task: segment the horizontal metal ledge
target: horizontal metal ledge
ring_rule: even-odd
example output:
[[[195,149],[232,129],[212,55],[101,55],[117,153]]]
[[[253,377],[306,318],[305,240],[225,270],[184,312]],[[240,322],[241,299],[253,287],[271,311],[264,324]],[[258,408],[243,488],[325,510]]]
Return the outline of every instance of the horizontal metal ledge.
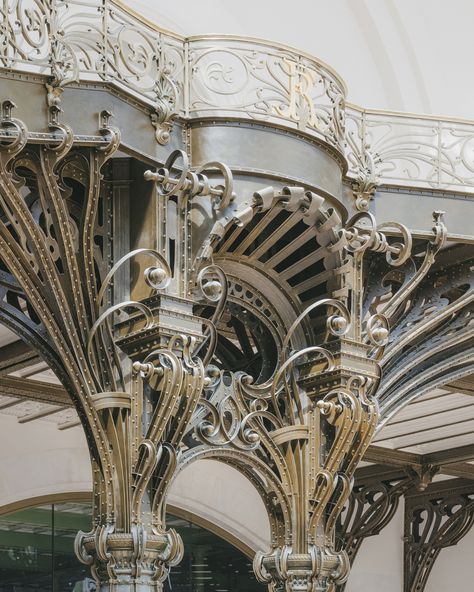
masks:
[[[26,380],[23,378],[7,376],[2,376],[0,379],[0,395],[17,397],[23,400],[29,400],[58,405],[66,407],[72,407],[73,403],[68,394],[63,387],[58,385],[35,380]]]
[[[27,132],[27,142],[33,144],[41,144],[60,145],[64,138],[57,134],[44,132]],[[74,143],[83,146],[105,146],[108,144],[108,140],[101,135],[94,136],[90,135],[73,135]],[[14,132],[10,132],[0,129],[0,142],[8,142],[14,140],[18,137],[18,134]]]

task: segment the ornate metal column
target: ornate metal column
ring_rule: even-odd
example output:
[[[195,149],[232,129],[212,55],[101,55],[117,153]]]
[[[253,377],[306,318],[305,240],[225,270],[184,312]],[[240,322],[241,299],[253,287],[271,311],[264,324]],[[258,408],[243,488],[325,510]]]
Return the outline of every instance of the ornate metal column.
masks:
[[[192,307],[199,301],[221,302],[216,314],[221,310],[226,294],[225,277],[219,268],[207,264],[202,256],[193,259],[190,212],[192,198],[211,199],[215,211],[227,207],[232,197],[232,175],[225,165],[210,163],[197,172],[191,172],[186,153],[175,150],[163,167],[155,173],[148,171],[144,178],[155,181],[158,193],[158,225],[161,231],[157,238],[158,249],[137,249],[120,258],[106,275],[97,296],[97,302],[101,303],[118,270],[130,259],[145,255],[155,260],[156,265],[146,268],[144,280],[151,290],[151,296],[137,301],[126,301],[107,308],[97,317],[88,335],[87,352],[91,355],[94,339],[103,331],[113,336],[113,347],[119,348],[134,360],[129,390],[95,393],[92,398],[107,439],[111,461],[110,486],[97,470],[95,528],[89,533],[79,533],[76,542],[76,553],[83,563],[89,564],[101,590],[158,590],[170,567],[182,559],[182,542],[176,532],[165,528],[164,493],[175,470],[183,445],[182,441],[204,387],[210,380],[205,374],[205,366],[213,353],[216,341],[214,321],[196,317]],[[119,323],[115,331],[107,323],[117,311],[134,307],[138,313]],[[201,171],[218,167],[224,178],[223,185],[213,186]],[[181,160],[182,169],[177,177],[172,176],[171,169]],[[172,248],[169,238],[177,232],[176,243]],[[126,367],[117,357],[118,373]]]
[[[101,591],[159,590],[170,566],[179,561],[183,550],[180,538],[172,529],[168,531],[158,507],[162,504],[162,493],[176,465],[182,439],[206,381],[203,361],[196,354],[205,346],[204,362],[211,357],[216,338],[212,322],[193,315],[193,302],[207,297],[213,301],[226,291],[220,270],[193,266],[189,249],[189,199],[198,194],[204,199],[212,199],[217,210],[232,198],[232,176],[224,166],[224,185],[213,187],[203,173],[191,173],[185,161],[180,180],[170,180],[167,169],[160,174],[162,199],[171,187],[177,202],[181,244],[172,269],[161,252],[153,249],[136,249],[111,265],[110,221],[112,202],[105,164],[119,147],[120,133],[108,124],[110,113],[102,113],[100,134],[89,140],[93,147],[75,146],[72,129],[58,122],[56,109],[44,144],[30,146],[25,124],[11,116],[12,103],[3,102],[2,130],[10,139],[0,145],[0,184],[1,320],[37,349],[58,375],[73,400],[86,434],[92,462],[94,493],[94,525],[90,533],[78,533],[75,551],[82,562],[89,565]],[[142,279],[148,286],[150,298],[114,302],[113,277],[130,259],[145,256],[151,263]],[[124,353],[135,361],[131,375]],[[125,320],[115,315],[126,310],[133,313]],[[209,328],[203,333],[202,322]]]
[[[436,386],[472,372],[474,345],[474,294],[472,246],[447,245],[442,212],[435,212],[433,232],[416,218],[416,238],[398,221],[378,225],[372,213],[378,184],[399,182],[413,198],[414,187],[458,190],[471,185],[472,169],[467,156],[473,132],[468,124],[405,117],[402,133],[389,116],[346,106],[344,82],[324,64],[293,49],[255,40],[222,37],[185,39],[142,22],[117,3],[106,0],[4,2],[0,66],[32,132],[12,114],[13,101],[4,100],[0,120],[0,319],[42,355],[71,395],[86,434],[94,476],[94,526],[77,537],[76,550],[104,592],[157,591],[182,550],[178,534],[165,528],[166,497],[174,477],[190,463],[208,457],[230,464],[247,477],[263,498],[271,526],[271,547],[256,555],[256,576],[272,590],[326,592],[343,585],[362,536],[379,528],[391,515],[402,485],[386,484],[383,498],[356,488],[357,509],[345,550],[336,537],[336,522],[350,498],[354,472],[377,429],[406,402]],[[115,105],[125,137],[121,149],[138,160],[166,164],[147,174],[158,228],[145,247],[129,251],[117,208],[130,205],[132,217],[144,216],[128,197],[128,172],[111,159],[120,147],[120,132],[110,125],[111,112],[101,111],[98,131],[94,121],[103,103]],[[127,268],[131,261],[148,264],[129,294]],[[231,170],[214,159],[226,158],[234,166],[240,195],[234,194]],[[79,134],[60,121],[62,107]],[[450,208],[464,203],[454,194]],[[362,500],[374,502],[365,513]],[[351,183],[355,200],[345,194]]]
[[[395,222],[378,225],[370,212],[358,212],[343,228],[339,217],[321,196],[300,187],[267,188],[256,192],[250,202],[235,204],[231,171],[215,161],[192,171],[186,153],[175,150],[162,168],[144,175],[157,186],[157,249],[136,249],[112,264],[108,232],[111,205],[104,165],[119,145],[119,132],[109,125],[110,114],[103,112],[99,134],[88,147],[75,147],[72,130],[57,120],[58,110],[51,110],[51,131],[45,144],[29,145],[25,124],[11,116],[11,103],[4,102],[2,125],[12,140],[1,145],[0,187],[2,270],[2,319],[41,352],[71,394],[86,432],[94,471],[94,529],[77,537],[76,548],[80,559],[89,565],[102,590],[156,590],[181,553],[180,538],[165,526],[166,495],[173,477],[191,461],[211,457],[235,466],[255,485],[265,503],[272,528],[272,549],[255,557],[256,576],[274,589],[324,591],[344,583],[349,571],[349,555],[336,544],[335,523],[351,493],[353,473],[372,438],[380,418],[376,397],[381,385],[380,362],[398,376],[398,342],[390,342],[389,325],[405,327],[404,346],[423,343],[423,319],[407,317],[418,287],[428,276],[446,233],[440,214],[436,214],[432,238],[414,243],[408,229]],[[213,264],[231,233],[257,221],[262,229],[279,211],[313,229],[323,252],[322,276],[331,295],[315,300],[299,314],[283,322],[263,303],[263,315],[254,310],[263,359],[259,373],[236,372],[229,344],[239,336],[239,323],[234,324],[236,338],[222,319],[230,313],[242,324],[250,322],[250,296],[238,297],[243,288],[227,280],[222,269]],[[114,276],[134,257],[148,257],[153,261],[141,281],[148,285],[148,297],[118,303],[112,289]],[[463,327],[473,295],[467,290],[453,292],[446,312],[453,327]],[[264,351],[265,334],[276,335],[275,350]],[[125,320],[115,315],[124,309],[136,311]],[[394,380],[389,372],[384,390],[389,393]],[[254,232],[241,242],[251,250]],[[131,377],[123,353],[133,361]],[[443,294],[443,278],[435,286]],[[261,268],[255,278],[265,278]]]
[[[189,450],[183,454],[178,470],[199,458],[215,458],[235,467],[255,484],[266,506],[271,525],[272,547],[270,552],[257,554],[254,565],[258,579],[269,584],[270,589],[313,591],[331,590],[347,578],[349,571],[349,556],[335,541],[335,524],[351,492],[353,474],[375,431],[379,417],[375,395],[380,379],[379,361],[389,338],[388,322],[380,310],[397,310],[416,287],[416,281],[410,282],[381,304],[373,293],[364,291],[370,271],[382,253],[388,267],[401,268],[411,258],[412,238],[407,229],[394,222],[378,226],[370,213],[359,213],[335,235],[339,237],[328,248],[328,256],[342,248],[345,254],[334,274],[340,278],[339,299],[329,298],[315,301],[287,328],[280,347],[276,371],[270,378],[256,383],[249,375],[208,368],[210,382],[200,400],[194,422],[194,435],[188,440]],[[278,207],[310,216],[322,233],[334,223],[332,213],[324,208],[324,199],[297,187],[284,188],[281,192],[270,187],[256,193],[248,209],[235,213],[234,222],[240,225],[248,224],[254,215]],[[425,262],[414,277],[418,280],[431,264],[433,255],[444,242],[444,227],[438,215],[432,241],[426,247]],[[308,322],[312,314],[312,324],[319,331],[311,330]]]

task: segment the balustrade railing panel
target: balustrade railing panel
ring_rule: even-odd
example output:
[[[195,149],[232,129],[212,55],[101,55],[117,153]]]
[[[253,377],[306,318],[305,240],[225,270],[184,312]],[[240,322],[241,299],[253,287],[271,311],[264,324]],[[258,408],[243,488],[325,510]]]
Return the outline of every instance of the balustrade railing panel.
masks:
[[[248,40],[225,37],[193,38],[189,39],[190,89],[189,115],[196,117],[214,116],[241,117],[282,124],[316,135],[336,146],[340,146],[343,136],[344,116],[343,107],[345,92],[344,85],[331,70],[318,62],[287,48],[254,40]]]
[[[349,165],[349,176],[356,176],[365,173],[372,173],[380,183],[425,188],[442,189],[474,193],[474,122],[466,122],[411,115],[370,112],[350,107],[346,111],[346,134],[347,148],[346,155]]]
[[[333,146],[346,156],[349,178],[373,177],[379,186],[383,184],[474,193],[474,122],[366,110],[345,104],[346,90],[343,82],[329,67],[312,57],[287,47],[264,41],[226,36],[211,36],[184,38],[154,26],[112,0],[4,0],[0,13],[0,68],[50,76],[49,103],[54,102],[55,93],[71,82],[106,82],[144,102],[165,119],[171,111],[184,118],[235,118],[274,124],[304,132]]]

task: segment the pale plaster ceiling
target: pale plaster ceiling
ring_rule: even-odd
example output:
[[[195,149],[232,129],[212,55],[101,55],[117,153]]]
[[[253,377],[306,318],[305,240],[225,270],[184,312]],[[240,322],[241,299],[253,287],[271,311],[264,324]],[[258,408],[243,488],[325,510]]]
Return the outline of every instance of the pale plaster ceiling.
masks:
[[[290,45],[310,53],[324,61],[336,69],[346,82],[349,90],[349,100],[367,108],[397,110],[474,119],[474,70],[471,63],[474,47],[472,28],[474,21],[474,2],[469,0],[342,0],[242,0],[235,2],[220,0],[126,0],[126,4],[161,26],[185,35],[222,33],[259,37]]]

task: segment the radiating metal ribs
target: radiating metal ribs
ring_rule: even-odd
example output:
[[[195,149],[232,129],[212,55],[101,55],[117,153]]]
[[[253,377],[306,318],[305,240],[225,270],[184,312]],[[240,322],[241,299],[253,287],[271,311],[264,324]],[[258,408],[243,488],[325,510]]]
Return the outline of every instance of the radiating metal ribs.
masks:
[[[447,234],[441,213],[435,213],[431,239],[415,242],[409,230],[397,222],[379,224],[369,212],[361,211],[345,224],[322,196],[299,187],[268,187],[255,193],[250,201],[239,206],[229,166],[214,161],[193,169],[185,152],[173,151],[162,168],[144,174],[155,185],[158,217],[157,249],[137,249],[110,263],[109,229],[99,220],[107,220],[106,163],[120,147],[120,132],[110,125],[110,113],[102,112],[99,133],[102,143],[86,148],[75,147],[73,131],[52,110],[50,143],[30,146],[25,124],[13,117],[11,102],[3,103],[2,130],[12,132],[10,141],[0,144],[0,243],[3,266],[0,277],[1,319],[37,349],[55,371],[74,402],[87,437],[94,474],[94,526],[90,533],[79,533],[75,550],[105,591],[139,581],[144,590],[159,590],[168,570],[183,554],[179,535],[165,527],[166,496],[176,475],[192,462],[208,457],[228,463],[248,478],[263,499],[271,525],[271,550],[256,555],[254,566],[258,579],[273,588],[294,591],[332,590],[346,581],[352,557],[366,532],[378,529],[393,513],[399,489],[387,489],[385,502],[373,503],[367,513],[358,514],[359,529],[350,530],[346,549],[335,538],[337,520],[350,499],[355,469],[384,418],[417,393],[401,376],[416,373],[419,386],[434,385],[456,367],[460,373],[473,366],[464,348],[473,339],[470,315],[473,296],[470,259],[455,264],[441,255]],[[271,249],[302,220],[318,243],[320,271],[309,279],[281,282],[281,292],[288,305],[284,315],[265,303],[281,262]],[[245,342],[245,314],[234,310],[234,328],[225,325],[234,304],[253,313],[274,341],[274,367],[253,377],[242,371],[231,371],[233,331]],[[151,294],[145,299],[114,302],[113,279],[124,263],[139,257],[152,261],[142,279]],[[254,294],[239,297],[235,277],[229,283],[225,271],[230,261],[253,271],[248,283],[259,277]],[[209,227],[199,240],[191,235],[195,203],[206,203]],[[177,217],[176,252],[171,266],[167,231],[168,207]],[[282,212],[283,223],[260,239],[266,224]],[[300,296],[323,283],[326,297]],[[285,253],[301,246],[296,237],[289,236]],[[219,356],[219,339],[227,334],[227,354]],[[126,321],[117,322],[117,311],[133,311]],[[262,257],[275,265],[267,273],[260,264]],[[292,262],[285,278],[298,278]],[[132,360],[131,377],[123,353]]]

